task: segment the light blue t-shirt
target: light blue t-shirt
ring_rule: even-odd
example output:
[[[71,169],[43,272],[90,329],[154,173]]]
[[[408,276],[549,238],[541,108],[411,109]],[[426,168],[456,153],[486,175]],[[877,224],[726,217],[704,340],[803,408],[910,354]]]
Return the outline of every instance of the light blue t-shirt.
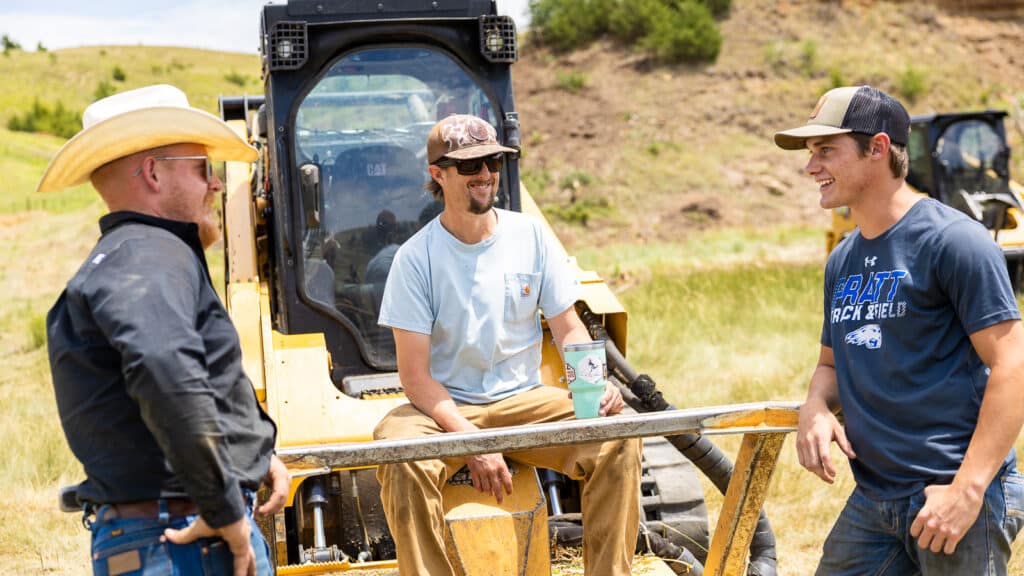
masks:
[[[881,500],[905,497],[930,484],[948,484],[959,468],[975,428],[989,373],[968,338],[970,334],[1003,321],[1021,319],[1000,248],[981,225],[957,211],[930,198],[917,202],[898,222],[877,238],[866,239],[857,231],[841,242],[829,257],[825,275],[824,320],[821,343],[833,349],[840,402],[846,421],[846,434],[858,458],[850,461],[857,484],[873,499]],[[1011,449],[1003,465],[1012,467],[1015,457]]]
[[[472,404],[490,403],[540,385],[541,339],[540,311],[551,318],[567,310],[578,299],[580,288],[564,250],[549,237],[541,223],[529,215],[497,209],[497,226],[492,236],[472,246],[459,241],[441,225],[439,217],[432,220],[399,248],[387,279],[379,320],[380,325],[430,335],[430,364],[432,377],[445,386],[456,402]]]

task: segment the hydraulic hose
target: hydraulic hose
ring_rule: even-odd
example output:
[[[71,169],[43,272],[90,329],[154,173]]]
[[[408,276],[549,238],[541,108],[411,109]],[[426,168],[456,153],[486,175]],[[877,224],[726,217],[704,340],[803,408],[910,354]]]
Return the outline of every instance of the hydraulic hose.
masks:
[[[703,576],[703,566],[688,549],[675,543],[652,530],[646,524],[641,523],[636,545],[635,552],[639,554],[652,554],[664,560],[676,575]],[[583,522],[580,514],[566,514],[558,516],[553,516],[549,521],[549,541],[557,546],[578,548],[582,546],[583,534]]]
[[[632,394],[624,395],[627,403],[638,412],[653,412],[677,409],[674,405],[665,400],[655,383],[648,375],[638,373],[625,359],[596,316],[585,308],[580,315],[592,337],[605,341],[608,370],[611,376],[626,386]],[[728,487],[733,471],[731,459],[707,438],[699,434],[683,434],[665,438],[697,467],[717,488],[724,495]],[[766,514],[761,510],[749,550],[750,555],[746,576],[775,576],[777,564],[776,541]]]

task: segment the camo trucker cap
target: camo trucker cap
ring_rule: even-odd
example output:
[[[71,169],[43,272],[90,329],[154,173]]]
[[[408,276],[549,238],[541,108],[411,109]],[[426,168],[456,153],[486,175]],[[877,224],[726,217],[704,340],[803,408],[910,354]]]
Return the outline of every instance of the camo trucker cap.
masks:
[[[427,145],[428,164],[434,164],[444,157],[459,160],[463,160],[488,156],[501,152],[517,153],[516,149],[503,146],[498,143],[495,128],[488,122],[478,117],[470,115],[451,115],[436,123],[428,136]]]
[[[885,93],[869,86],[837,87],[822,95],[805,125],[797,128],[778,132],[774,135],[774,141],[781,148],[788,150],[804,149],[808,138],[853,132],[871,135],[884,133],[888,135],[892,143],[906,146],[910,129],[910,118],[908,112],[897,100]]]

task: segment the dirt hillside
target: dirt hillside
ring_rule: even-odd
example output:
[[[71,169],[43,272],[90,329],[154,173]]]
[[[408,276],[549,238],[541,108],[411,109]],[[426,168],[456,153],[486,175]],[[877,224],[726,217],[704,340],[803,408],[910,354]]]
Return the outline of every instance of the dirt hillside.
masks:
[[[773,131],[801,124],[821,93],[836,84],[871,84],[900,97],[913,114],[998,107],[1012,113],[1007,127],[1015,153],[1011,171],[1019,177],[1024,173],[1024,117],[1024,16],[1016,16],[1017,1],[989,2],[999,10],[969,11],[960,2],[938,0],[939,4],[802,0],[734,0],[730,15],[719,23],[725,40],[717,63],[695,66],[658,66],[632,48],[604,40],[578,52],[559,54],[525,40],[513,75],[523,130],[525,183],[543,202],[556,225],[607,240],[673,240],[712,226],[782,226],[824,223],[828,217],[817,207],[816,194],[801,170],[806,156],[777,150],[772,143]]]

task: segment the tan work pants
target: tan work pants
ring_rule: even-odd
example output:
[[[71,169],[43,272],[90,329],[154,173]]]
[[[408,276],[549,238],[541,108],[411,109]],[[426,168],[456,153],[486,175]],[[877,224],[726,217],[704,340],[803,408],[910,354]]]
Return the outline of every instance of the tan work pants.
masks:
[[[639,524],[639,498],[641,467],[639,438],[594,444],[546,448],[507,453],[508,458],[533,466],[551,469],[583,482],[582,505],[584,520],[583,554],[586,575],[629,575]],[[464,465],[463,459],[444,459],[380,466],[377,475],[382,487],[382,501],[389,526],[396,543],[400,575],[443,576],[454,574],[445,552],[443,510],[440,491],[446,481]],[[563,421],[573,418],[572,402],[565,389],[541,386],[491,404],[458,406],[462,415],[480,428]],[[409,404],[393,409],[378,425],[374,433],[376,440],[420,437],[444,432],[434,420]]]

